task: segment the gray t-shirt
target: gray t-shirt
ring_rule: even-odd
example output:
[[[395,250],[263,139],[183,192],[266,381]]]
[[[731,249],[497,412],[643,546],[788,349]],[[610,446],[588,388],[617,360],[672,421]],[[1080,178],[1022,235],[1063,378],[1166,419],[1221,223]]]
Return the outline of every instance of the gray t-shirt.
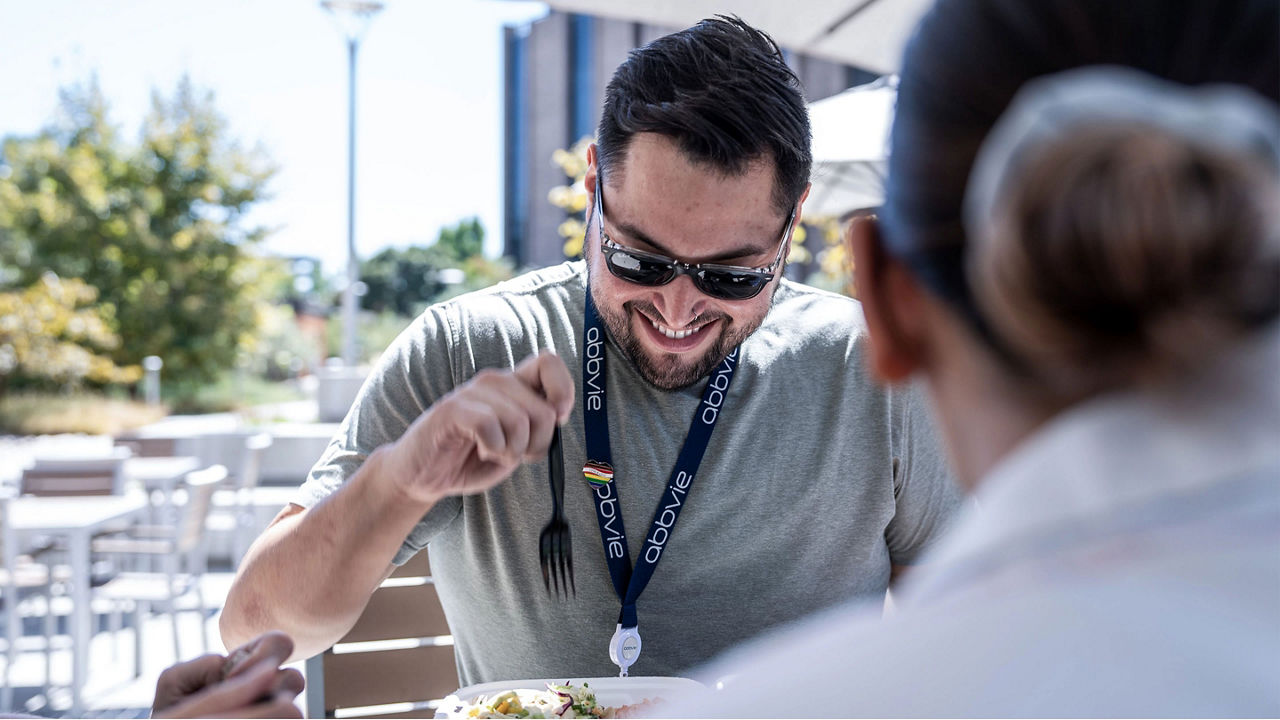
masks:
[[[632,675],[679,675],[760,632],[845,601],[883,598],[893,565],[910,564],[942,530],[961,500],[947,472],[923,398],[916,391],[883,389],[867,374],[863,354],[867,337],[858,302],[784,280],[764,324],[742,345],[738,368],[709,445],[657,569],[637,605],[644,646]],[[429,545],[432,571],[452,630],[462,684],[525,678],[608,676],[617,672],[606,651],[621,607],[610,580],[589,484],[577,472],[586,460],[581,401],[563,433],[567,516],[572,529],[577,598],[560,601],[544,591],[538,558],[538,538],[551,506],[545,461],[523,465],[510,478],[484,494],[442,500],[410,534],[394,560],[399,564]],[[486,368],[510,369],[533,353],[551,349],[564,359],[581,395],[581,356],[586,270],[579,261],[550,268],[428,308],[384,353],[337,434],[297,495],[296,503],[310,507],[337,489],[375,448],[394,440],[437,399]],[[648,385],[610,341],[607,388],[613,465],[634,562],[698,405],[704,382],[680,391],[662,391]]]

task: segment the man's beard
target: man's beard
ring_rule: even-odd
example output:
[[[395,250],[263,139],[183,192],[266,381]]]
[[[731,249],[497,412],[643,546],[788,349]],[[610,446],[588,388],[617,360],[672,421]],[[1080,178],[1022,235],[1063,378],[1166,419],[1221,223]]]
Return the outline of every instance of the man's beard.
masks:
[[[640,315],[638,322],[649,322],[639,310],[647,311],[651,316],[661,317],[652,304],[633,301],[624,304],[620,314],[596,302],[597,311],[611,336],[627,358],[646,381],[662,390],[679,390],[690,386],[707,376],[737,346],[759,328],[764,316],[747,325],[736,325],[731,317],[722,313],[710,313],[698,316],[694,321],[700,323],[719,320],[721,324],[718,336],[708,350],[693,363],[683,362],[683,356],[673,353],[662,353],[656,359],[644,346],[640,338],[631,330],[630,317]]]

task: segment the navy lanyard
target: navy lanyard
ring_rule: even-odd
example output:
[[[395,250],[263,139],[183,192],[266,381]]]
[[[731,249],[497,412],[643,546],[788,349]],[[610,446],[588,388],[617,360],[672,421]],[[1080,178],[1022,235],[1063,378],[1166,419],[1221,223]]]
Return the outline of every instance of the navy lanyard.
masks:
[[[623,604],[618,622],[622,628],[635,628],[638,623],[636,603],[656,569],[687,496],[708,444],[737,366],[739,349],[735,348],[712,372],[684,443],[656,511],[636,566],[632,567],[620,506],[616,479],[613,475],[606,400],[605,336],[588,288],[586,294],[583,354],[583,380],[584,426],[588,459],[583,471],[591,486],[610,574],[615,591]]]

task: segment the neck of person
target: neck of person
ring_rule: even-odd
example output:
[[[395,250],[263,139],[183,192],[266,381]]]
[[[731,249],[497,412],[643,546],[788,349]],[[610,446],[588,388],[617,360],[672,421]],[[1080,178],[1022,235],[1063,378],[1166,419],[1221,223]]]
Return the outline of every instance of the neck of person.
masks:
[[[932,340],[924,358],[922,369],[940,428],[959,482],[968,490],[973,491],[997,463],[1045,423],[1073,403],[1046,399],[1030,392],[1027,384],[1001,362],[958,316],[946,309],[936,308],[937,314],[929,324]]]

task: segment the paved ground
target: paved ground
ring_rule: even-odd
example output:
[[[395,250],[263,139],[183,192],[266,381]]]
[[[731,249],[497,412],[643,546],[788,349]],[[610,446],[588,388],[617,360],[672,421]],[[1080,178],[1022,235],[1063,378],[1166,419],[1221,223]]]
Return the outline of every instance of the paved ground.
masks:
[[[175,662],[171,628],[167,616],[158,614],[144,619],[142,630],[143,648],[140,675],[134,678],[134,628],[126,627],[114,634],[104,628],[95,635],[90,645],[90,671],[85,690],[88,711],[85,717],[108,718],[148,718],[157,678],[161,672]],[[68,687],[71,673],[71,658],[66,635],[55,638],[52,669],[54,690],[45,696],[43,640],[38,636],[29,636],[19,646],[20,652],[11,676],[15,689],[15,706],[10,710],[48,717],[62,717],[66,715],[70,702]],[[183,661],[204,653],[200,643],[200,626],[194,613],[181,613],[179,627]],[[221,608],[233,576],[229,571],[206,574],[204,587],[207,602]],[[225,653],[217,633],[217,613],[215,609],[203,621],[210,652]],[[6,669],[4,656],[0,653],[0,672]]]
[[[87,717],[148,717],[157,679],[161,671],[175,662],[171,627],[167,616],[156,614],[142,620],[143,650],[138,678],[134,676],[134,628],[128,625],[115,633],[108,630],[104,619],[90,644],[90,669],[84,693],[88,707]],[[0,707],[0,714],[13,711],[49,717],[65,717],[70,705],[71,652],[66,634],[54,638],[51,670],[53,690],[46,693],[44,642],[38,622],[27,627],[28,633],[18,645],[19,655],[9,677],[15,689],[15,705],[11,708]],[[64,435],[34,437],[0,435],[0,485],[18,481],[22,468],[36,455],[62,455],[91,454],[109,449],[114,441],[110,436]],[[160,421],[172,430],[180,429],[217,431],[243,423],[314,423],[317,413],[315,399],[252,408],[243,412],[192,416],[176,416]],[[234,574],[226,570],[205,575],[205,598],[211,609],[202,623],[211,652],[224,653],[217,631],[217,613],[223,604]],[[179,625],[182,660],[202,655],[201,628],[194,613],[181,613]],[[286,501],[293,490],[288,487],[258,488],[262,496],[264,525]],[[6,654],[0,651],[0,685],[6,676]],[[315,387],[303,387],[314,398]]]

